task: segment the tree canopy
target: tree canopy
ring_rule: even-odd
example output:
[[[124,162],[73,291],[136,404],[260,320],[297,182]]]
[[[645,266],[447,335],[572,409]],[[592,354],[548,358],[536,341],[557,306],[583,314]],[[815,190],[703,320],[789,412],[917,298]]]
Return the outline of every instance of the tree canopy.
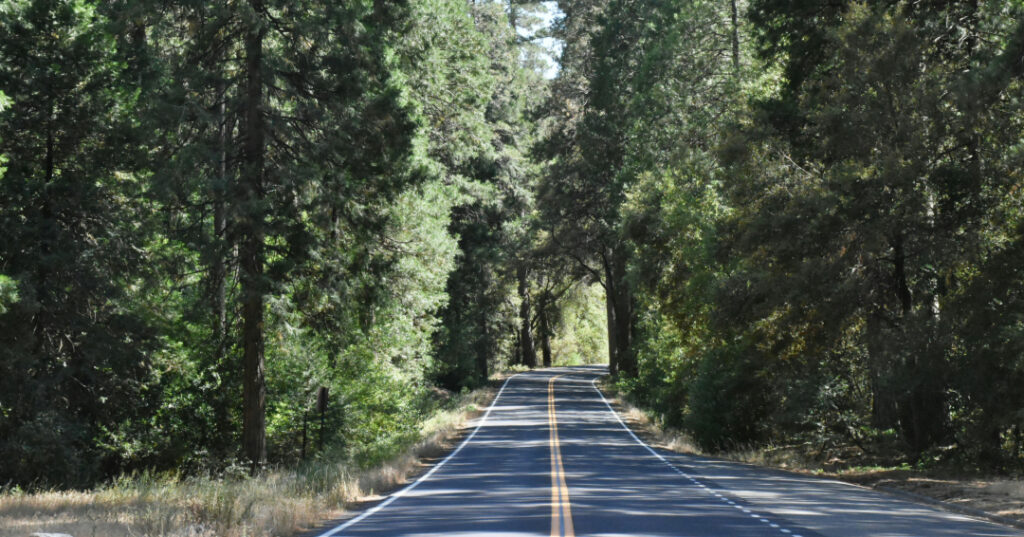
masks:
[[[1021,186],[1024,157],[1024,5],[999,1],[560,0],[556,2],[433,0],[178,2],[68,0],[12,0],[0,5],[0,456],[0,484],[82,486],[141,468],[203,473],[241,462],[252,471],[317,455],[375,464],[409,441],[448,393],[482,385],[498,370],[607,360],[616,383],[637,401],[711,450],[750,445],[795,445],[822,455],[853,447],[913,462],[944,460],[1008,470],[1024,465],[1024,212]],[[322,390],[328,394],[323,429],[313,419]],[[326,436],[323,451],[307,442],[314,429]],[[553,78],[543,58],[555,54],[560,62]]]

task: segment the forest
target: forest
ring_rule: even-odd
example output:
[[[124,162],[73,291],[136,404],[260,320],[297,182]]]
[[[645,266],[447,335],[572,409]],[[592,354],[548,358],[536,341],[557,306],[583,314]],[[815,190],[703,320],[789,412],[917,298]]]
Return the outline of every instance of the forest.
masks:
[[[1020,0],[346,0],[173,0],[2,0],[0,21],[0,488],[83,488],[136,472],[215,473],[238,467],[252,473],[323,457],[370,468],[406,449],[451,396],[481,387],[498,371],[606,361],[617,389],[710,452],[745,446],[792,446],[823,454],[854,448],[914,464],[949,463],[1007,473],[1024,469],[1024,7]]]

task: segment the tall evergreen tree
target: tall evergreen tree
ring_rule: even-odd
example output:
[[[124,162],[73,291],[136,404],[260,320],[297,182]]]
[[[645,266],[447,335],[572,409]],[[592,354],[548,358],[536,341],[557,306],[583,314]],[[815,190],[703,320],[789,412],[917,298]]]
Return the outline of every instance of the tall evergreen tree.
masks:
[[[537,173],[535,165],[529,161],[528,149],[534,134],[530,116],[543,92],[528,93],[527,88],[540,85],[540,75],[531,64],[524,64],[521,45],[502,2],[488,2],[474,5],[473,15],[477,31],[488,37],[485,52],[488,63],[489,96],[481,109],[488,144],[476,147],[476,153],[457,169],[467,180],[465,186],[468,196],[454,210],[452,232],[459,237],[462,255],[448,285],[451,301],[444,313],[444,331],[439,335],[438,356],[454,358],[439,365],[438,378],[446,386],[455,387],[486,379],[493,364],[511,345],[514,362],[536,365],[536,354],[532,344],[529,265],[526,253],[530,246],[528,219],[533,206],[531,184]],[[518,303],[512,306],[514,292]]]
[[[124,51],[101,6],[91,2],[16,2],[0,9],[0,85],[12,103],[0,116],[0,153],[9,158],[0,186],[0,271],[17,281],[19,299],[0,316],[0,378],[0,427],[2,456],[7,462],[0,471],[0,479],[74,485],[89,481],[118,463],[118,455],[100,448],[153,404],[144,390],[152,375],[148,352],[155,336],[148,316],[136,308],[131,289],[144,285],[146,255],[141,249],[150,230],[146,206],[140,201],[145,188],[143,164],[147,138],[136,120],[138,94],[132,89],[136,74],[121,62]]]

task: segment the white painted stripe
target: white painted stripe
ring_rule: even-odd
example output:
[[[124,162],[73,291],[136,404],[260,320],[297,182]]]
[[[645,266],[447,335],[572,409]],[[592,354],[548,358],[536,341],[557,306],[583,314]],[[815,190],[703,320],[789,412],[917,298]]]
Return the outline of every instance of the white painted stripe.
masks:
[[[653,455],[666,464],[670,466],[675,467],[673,464],[643,441],[627,426],[615,410],[614,410],[601,391],[596,385],[597,378],[591,381],[593,387],[607,407],[610,412],[616,419],[627,433],[639,444],[642,446]],[[691,481],[695,481],[691,476]]]
[[[627,433],[639,444],[656,457],[678,471],[681,471],[678,468],[636,435],[626,424],[604,396],[602,391],[597,387],[596,383],[598,379],[596,377],[591,383],[593,387],[610,412],[616,419]],[[751,511],[726,499],[728,503],[737,509],[749,514],[753,518],[761,518],[761,515],[751,514]],[[711,493],[714,491],[691,476],[689,480],[707,492]],[[762,519],[763,522],[767,522],[774,528],[779,528],[780,532],[787,534],[792,534],[792,530],[781,528],[767,520]],[[796,534],[791,537],[801,537]]]
[[[474,430],[460,443],[458,447],[444,459],[415,481],[392,495],[382,502],[364,512],[358,516],[319,535],[316,537],[330,537],[335,536],[346,529],[383,509],[428,479],[438,470],[454,457],[470,442],[485,423],[508,384],[517,374],[509,377],[502,385],[499,391]]]

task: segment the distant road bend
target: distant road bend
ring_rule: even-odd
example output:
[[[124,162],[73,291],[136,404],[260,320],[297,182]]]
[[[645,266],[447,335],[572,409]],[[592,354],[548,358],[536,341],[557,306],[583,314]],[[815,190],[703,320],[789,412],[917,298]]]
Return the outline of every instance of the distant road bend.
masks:
[[[594,384],[607,371],[602,367],[569,367],[527,372],[510,378],[467,438],[451,454],[410,485],[353,518],[311,535],[318,537],[351,536],[542,536],[825,537],[964,537],[1024,537],[1024,532],[914,503],[844,483],[657,450],[646,445],[627,428]]]

